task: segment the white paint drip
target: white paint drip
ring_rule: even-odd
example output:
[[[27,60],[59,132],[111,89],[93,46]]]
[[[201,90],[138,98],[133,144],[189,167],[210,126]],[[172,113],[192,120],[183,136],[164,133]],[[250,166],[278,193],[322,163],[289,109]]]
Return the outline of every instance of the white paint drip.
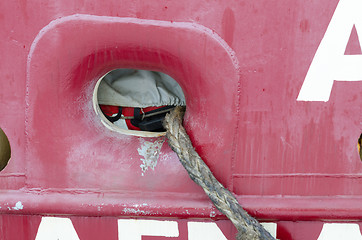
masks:
[[[140,137],[141,147],[137,149],[139,155],[143,157],[143,158],[139,159],[143,162],[140,166],[142,170],[142,176],[144,176],[144,174],[150,167],[153,171],[155,169],[160,153],[162,146],[165,141],[165,137],[161,137],[163,138],[159,138],[154,141],[146,141]]]
[[[14,205],[16,206],[11,208],[14,210],[22,210],[23,208],[22,202],[20,201],[19,201]]]

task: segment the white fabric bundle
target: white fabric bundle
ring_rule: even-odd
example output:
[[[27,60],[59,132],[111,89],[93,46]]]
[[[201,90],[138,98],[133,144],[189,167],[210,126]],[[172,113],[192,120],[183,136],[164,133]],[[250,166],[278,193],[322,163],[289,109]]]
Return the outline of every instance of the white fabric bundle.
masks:
[[[173,78],[163,73],[143,70],[125,69],[117,69],[108,73],[101,82],[98,89],[98,103],[104,105],[131,107],[138,107],[143,108],[151,106],[161,106],[165,105],[182,106],[186,106],[184,95],[180,86]]]

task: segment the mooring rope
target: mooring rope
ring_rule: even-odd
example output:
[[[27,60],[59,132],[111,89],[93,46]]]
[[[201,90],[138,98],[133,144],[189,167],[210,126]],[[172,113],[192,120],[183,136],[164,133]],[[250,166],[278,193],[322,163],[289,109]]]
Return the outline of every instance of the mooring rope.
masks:
[[[177,107],[166,116],[163,125],[167,131],[166,135],[171,149],[176,152],[182,164],[187,171],[191,179],[196,183],[201,186],[218,210],[229,218],[238,231],[237,238],[239,240],[270,240],[274,239],[255,218],[251,217],[240,205],[234,195],[223,186],[213,175],[209,168],[200,157],[193,147],[190,139],[182,125],[182,121],[185,110],[185,107]]]

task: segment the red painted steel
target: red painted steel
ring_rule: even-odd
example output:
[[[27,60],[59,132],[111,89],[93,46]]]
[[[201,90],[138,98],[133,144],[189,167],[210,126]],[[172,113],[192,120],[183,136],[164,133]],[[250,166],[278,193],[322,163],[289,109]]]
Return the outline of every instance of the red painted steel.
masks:
[[[301,1],[209,1],[205,0],[163,1],[47,1],[6,1],[0,4],[0,48],[2,59],[0,63],[0,126],[8,136],[12,149],[12,157],[7,167],[0,174],[0,198],[1,226],[14,219],[27,219],[23,226],[35,224],[37,217],[17,217],[6,214],[62,214],[111,217],[127,216],[223,219],[198,186],[191,181],[172,150],[164,143],[155,169],[143,173],[140,167],[142,163],[138,149],[152,139],[121,135],[110,131],[101,124],[92,107],[92,95],[95,84],[102,75],[115,68],[132,68],[162,71],[175,78],[184,90],[187,106],[185,125],[197,150],[220,181],[236,194],[243,206],[259,219],[278,221],[301,220],[360,220],[362,216],[362,166],[356,147],[362,124],[361,81],[335,81],[328,102],[296,100],[313,59],[338,4],[338,0]],[[353,28],[344,54],[349,55],[361,54],[357,30]],[[14,208],[20,200],[23,208]],[[293,239],[298,239],[291,229]]]

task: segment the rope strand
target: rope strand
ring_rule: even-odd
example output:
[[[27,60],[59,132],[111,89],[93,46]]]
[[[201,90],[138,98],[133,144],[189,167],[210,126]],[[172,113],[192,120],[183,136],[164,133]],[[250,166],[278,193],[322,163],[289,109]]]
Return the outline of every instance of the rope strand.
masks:
[[[190,139],[182,125],[182,121],[186,107],[176,107],[173,111],[166,115],[165,119],[163,124],[167,131],[166,135],[171,149],[176,152],[182,164],[187,171],[191,179],[200,186],[201,186],[218,210],[229,218],[238,231],[237,238],[239,240],[275,240],[256,219],[252,217],[241,207],[233,194],[229,191],[215,178],[210,170],[200,157],[193,147]]]

